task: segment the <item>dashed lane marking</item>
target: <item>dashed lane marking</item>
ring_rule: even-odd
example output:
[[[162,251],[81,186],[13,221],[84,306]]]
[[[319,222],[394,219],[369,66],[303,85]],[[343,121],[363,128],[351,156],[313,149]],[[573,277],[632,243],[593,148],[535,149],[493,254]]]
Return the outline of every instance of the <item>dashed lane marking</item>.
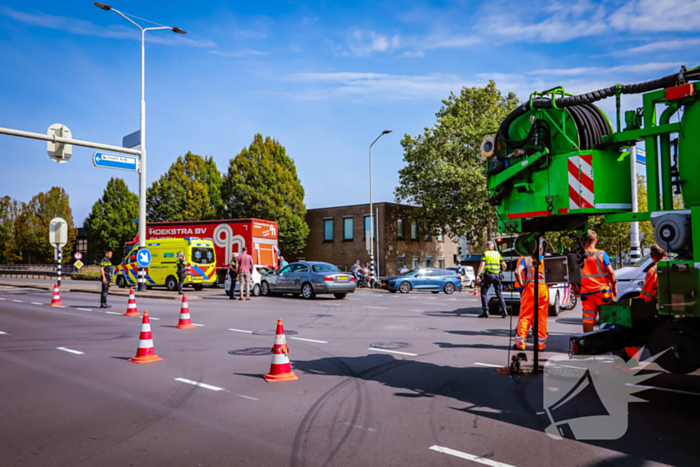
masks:
[[[195,326],[200,327],[206,326],[203,324],[191,323]]]
[[[121,315],[121,313],[116,312],[112,312],[108,311],[104,313],[107,313],[105,314]]]
[[[339,307],[343,305],[328,303],[318,303],[319,306],[332,306]]]
[[[4,301],[7,299],[0,297],[0,301]]]
[[[661,391],[669,392],[688,395],[700,396],[700,393],[698,393],[667,388],[655,387],[652,386],[638,385],[630,383],[627,383],[626,386],[641,388],[646,389],[653,389]]]
[[[234,394],[235,396],[251,400],[255,401],[259,401],[259,399],[249,396],[237,394]]]
[[[175,380],[181,382],[208,389],[216,391],[224,391],[224,389],[219,387],[214,386],[182,378],[175,378]]]
[[[243,330],[237,329],[227,329],[230,331],[246,333],[252,334],[254,332],[252,331]]]
[[[470,454],[458,451],[448,448],[435,445],[428,449],[443,453],[474,462],[479,463],[493,467],[515,467],[511,465],[499,462],[488,459],[483,457]]]
[[[383,307],[369,306],[365,306],[365,308],[377,309],[381,309],[384,310],[388,309],[387,307]]]
[[[79,355],[83,355],[85,353],[83,352],[82,352],[66,348],[62,347],[57,347],[58,350],[61,350],[70,353]]]
[[[149,319],[152,320],[160,320],[160,318],[153,317],[149,316]]]
[[[474,365],[482,366],[487,367],[501,368],[504,366],[502,365],[491,364],[485,363],[475,362]]]
[[[326,344],[329,342],[325,341],[317,340],[303,338],[297,337],[290,337],[290,339],[298,340],[303,341],[318,343],[322,343]]]
[[[418,354],[396,351],[384,349],[374,348],[368,348],[368,350],[374,351],[378,351],[403,355],[408,356],[418,356]]]
[[[59,308],[66,308],[66,306],[64,305],[53,305],[54,307]]]
[[[376,432],[377,430],[369,428],[366,428],[362,426],[356,425],[354,425],[348,422],[344,422],[346,425],[351,426],[354,428],[363,429],[365,429],[371,432]]]
[[[7,333],[5,332],[0,331],[0,335],[7,335]]]
[[[85,311],[92,311],[92,309],[82,308],[77,308],[78,310]]]
[[[36,305],[43,305],[43,303],[35,302],[31,302],[31,304]]]
[[[13,302],[18,303],[23,303],[23,301],[19,300],[12,300]]]

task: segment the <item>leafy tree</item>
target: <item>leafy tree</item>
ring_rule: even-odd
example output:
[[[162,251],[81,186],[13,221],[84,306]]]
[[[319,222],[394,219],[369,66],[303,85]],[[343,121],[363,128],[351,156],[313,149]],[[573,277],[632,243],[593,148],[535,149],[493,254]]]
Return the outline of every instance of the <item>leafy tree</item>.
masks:
[[[423,134],[413,137],[407,134],[401,142],[404,150],[405,167],[399,171],[399,185],[395,191],[396,202],[407,202],[418,207],[412,218],[430,229],[430,233],[436,235],[443,226],[448,226],[447,232],[453,239],[465,234],[478,247],[484,240],[484,233],[496,230],[495,210],[488,203],[489,196],[483,164],[480,160],[480,146],[484,134],[496,131],[501,122],[517,105],[519,101],[513,92],[505,96],[498,90],[494,80],[484,87],[462,88],[459,97],[452,92],[436,115],[437,121],[433,128],[425,128]]]
[[[12,241],[15,224],[16,219],[21,211],[21,204],[14,200],[8,196],[0,197],[0,264],[5,264],[13,262],[17,260],[16,254],[13,253]]]
[[[189,152],[183,157],[179,156],[176,162],[172,164],[168,171],[156,181],[152,185],[147,191],[147,212],[148,220],[153,222],[176,221],[186,221],[212,219],[223,209],[220,192],[222,178],[212,157],[195,155]]]
[[[15,218],[12,235],[9,246],[13,260],[25,263],[54,263],[54,252],[53,247],[49,242],[49,229],[50,221],[57,216],[63,218],[68,223],[68,236],[67,243],[63,250],[63,264],[70,261],[76,234],[68,195],[63,188],[55,187],[45,193],[40,193],[32,198],[29,203],[22,203],[21,207],[15,204]]]
[[[228,171],[224,177],[221,192],[224,208],[224,215],[230,218],[259,218],[278,222],[280,247],[284,253],[296,253],[304,248],[309,231],[305,219],[304,190],[299,180],[293,159],[287,155],[284,147],[276,140],[256,134],[251,145],[240,152],[235,158],[230,160]]]
[[[108,249],[113,249],[117,258],[121,258],[125,243],[134,239],[139,225],[133,221],[138,218],[138,196],[130,191],[124,181],[119,178],[112,178],[108,183],[101,198],[93,205],[90,213],[84,221],[83,226],[87,233],[89,246],[96,254],[96,260],[101,259],[101,253]]]

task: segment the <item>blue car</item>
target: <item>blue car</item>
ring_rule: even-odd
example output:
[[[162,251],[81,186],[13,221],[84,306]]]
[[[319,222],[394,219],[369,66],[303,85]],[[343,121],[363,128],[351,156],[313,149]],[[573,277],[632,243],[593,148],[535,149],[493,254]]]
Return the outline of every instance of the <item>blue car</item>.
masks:
[[[412,290],[421,291],[430,291],[435,294],[443,291],[447,294],[451,294],[456,290],[461,292],[462,286],[461,278],[453,271],[445,269],[429,268],[407,272],[407,274],[387,278],[382,280],[382,287],[393,293],[399,291],[402,293],[408,293]]]

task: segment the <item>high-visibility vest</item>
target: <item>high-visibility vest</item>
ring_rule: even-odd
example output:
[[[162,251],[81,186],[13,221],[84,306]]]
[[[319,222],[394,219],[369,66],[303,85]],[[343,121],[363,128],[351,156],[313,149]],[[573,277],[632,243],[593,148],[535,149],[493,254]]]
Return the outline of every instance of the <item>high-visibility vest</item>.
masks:
[[[648,302],[657,298],[657,274],[656,265],[648,270],[645,277],[645,281],[644,286],[641,292],[641,298]]]
[[[501,266],[502,258],[499,252],[492,250],[484,252],[485,272],[496,274],[501,273]]]
[[[526,266],[526,278],[525,283],[530,285],[530,283],[534,284],[535,280],[535,275],[534,266],[532,263],[532,258],[529,256],[525,256]],[[544,283],[545,281],[544,269],[544,265],[541,260],[538,269],[539,283]]]
[[[587,249],[585,252],[586,256],[581,276],[582,293],[587,294],[610,288],[608,279],[608,275],[603,264],[604,251],[595,249]]]

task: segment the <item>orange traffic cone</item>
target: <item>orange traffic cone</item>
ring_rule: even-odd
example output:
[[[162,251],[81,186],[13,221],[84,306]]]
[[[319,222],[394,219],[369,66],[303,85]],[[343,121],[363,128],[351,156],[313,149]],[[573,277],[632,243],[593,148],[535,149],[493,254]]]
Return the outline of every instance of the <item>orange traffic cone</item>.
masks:
[[[150,322],[147,311],[144,312],[138,349],[135,357],[128,360],[128,361],[136,363],[146,363],[159,361],[163,359],[155,355],[150,324]]]
[[[476,284],[474,288],[473,296],[477,296],[479,295],[478,291],[478,287]]]
[[[126,312],[123,316],[142,316],[138,313],[135,300],[135,298],[133,286],[130,290],[129,299],[127,308]]]
[[[178,325],[174,326],[174,328],[179,329],[185,329],[197,327],[191,323],[188,304],[186,297],[186,294],[183,294],[183,299],[180,313],[180,317]]]
[[[52,301],[51,300],[50,306],[63,306],[63,303],[61,302],[58,285],[55,282],[54,287]]]
[[[285,338],[282,320],[278,318],[276,333],[272,353],[273,353],[270,373],[263,377],[268,382],[293,381],[299,378],[292,372],[289,357],[289,353]]]

